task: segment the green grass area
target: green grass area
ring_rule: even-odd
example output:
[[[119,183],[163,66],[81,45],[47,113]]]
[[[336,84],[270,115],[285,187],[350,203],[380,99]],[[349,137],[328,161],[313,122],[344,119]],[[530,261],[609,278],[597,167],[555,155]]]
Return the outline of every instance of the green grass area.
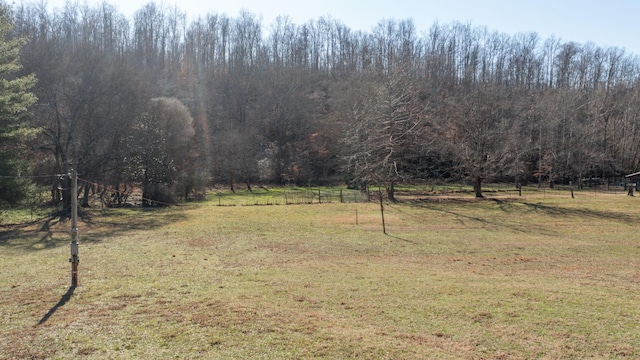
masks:
[[[81,215],[79,286],[70,290],[69,223],[55,219],[0,228],[0,358],[5,359],[115,359],[144,358],[167,359],[345,359],[525,359],[640,358],[640,245],[636,231],[640,218],[640,198],[614,193],[577,192],[573,200],[566,190],[529,190],[522,197],[503,191],[487,192],[489,199],[476,200],[469,194],[442,196],[422,194],[384,207],[388,235],[382,234],[380,204],[336,201],[288,206],[219,206],[219,195],[212,193],[205,202],[160,209],[107,209]],[[253,195],[236,193],[223,195],[241,205],[251,205]],[[287,191],[270,189],[270,193]]]

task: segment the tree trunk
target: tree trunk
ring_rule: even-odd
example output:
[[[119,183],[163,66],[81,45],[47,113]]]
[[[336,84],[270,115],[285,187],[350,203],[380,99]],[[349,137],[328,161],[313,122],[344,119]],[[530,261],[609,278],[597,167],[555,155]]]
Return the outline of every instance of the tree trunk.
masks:
[[[58,204],[61,200],[61,195],[59,187],[59,182],[60,181],[56,180],[52,183],[51,191],[51,195],[52,203],[54,204]]]
[[[482,193],[482,184],[483,178],[479,176],[475,178],[474,186],[475,196],[477,198],[484,198],[483,194]]]
[[[83,197],[81,205],[81,207],[89,207],[89,193],[91,189],[91,185],[87,184],[85,184],[83,193]]]
[[[388,197],[391,202],[396,203],[397,201],[395,197],[395,185],[393,181],[387,186],[386,185],[386,189]]]
[[[230,176],[229,179],[229,183],[230,189],[234,195],[235,193],[235,192],[233,176]]]
[[[62,177],[61,183],[62,205],[61,219],[65,219],[70,218],[71,214],[71,181],[70,176],[66,175]]]

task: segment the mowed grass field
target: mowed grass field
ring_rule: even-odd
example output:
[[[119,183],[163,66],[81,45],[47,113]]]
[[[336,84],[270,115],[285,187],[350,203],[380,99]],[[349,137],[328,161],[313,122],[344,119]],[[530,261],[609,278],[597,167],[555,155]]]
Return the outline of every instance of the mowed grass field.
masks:
[[[0,227],[0,358],[5,359],[425,359],[533,359],[640,358],[640,197],[580,191],[573,200],[567,192],[477,200],[467,197],[411,201],[385,206],[386,235],[382,233],[379,203],[329,203],[306,205],[252,206],[218,206],[219,198],[163,209],[115,209],[86,211],[80,222],[79,287],[70,289],[69,222],[45,221]]]

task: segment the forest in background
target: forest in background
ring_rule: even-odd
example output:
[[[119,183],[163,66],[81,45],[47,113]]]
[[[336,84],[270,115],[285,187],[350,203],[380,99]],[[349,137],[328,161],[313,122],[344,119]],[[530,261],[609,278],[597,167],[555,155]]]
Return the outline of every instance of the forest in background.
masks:
[[[5,6],[12,26],[10,38],[22,39],[19,75],[35,74],[37,82],[31,90],[39,100],[29,108],[28,121],[37,134],[22,142],[21,160],[29,165],[29,172],[40,185],[50,187],[53,201],[67,197],[51,174],[62,174],[74,167],[83,179],[80,197],[86,206],[91,195],[104,191],[104,201],[121,206],[133,189],[142,189],[144,198],[169,203],[201,194],[212,183],[250,187],[255,183],[378,185],[386,186],[392,198],[394,184],[432,181],[473,182],[479,197],[483,181],[582,184],[582,179],[615,180],[638,170],[640,159],[640,58],[622,49],[540,37],[535,33],[506,34],[468,23],[434,24],[428,29],[417,29],[412,20],[383,19],[369,32],[353,31],[336,19],[324,17],[297,25],[284,14],[271,24],[263,24],[257,15],[244,10],[235,16],[212,13],[190,19],[178,8],[149,3],[128,19],[107,2],[95,7],[69,1],[64,8],[48,9],[42,1]]]

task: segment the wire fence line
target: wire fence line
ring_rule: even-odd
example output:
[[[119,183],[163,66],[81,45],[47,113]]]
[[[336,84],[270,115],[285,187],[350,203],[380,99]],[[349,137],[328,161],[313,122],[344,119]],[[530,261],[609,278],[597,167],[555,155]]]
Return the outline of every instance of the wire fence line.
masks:
[[[339,188],[278,188],[274,189],[264,189],[249,191],[238,191],[232,192],[227,190],[223,190],[212,191],[207,198],[221,206],[280,205],[307,204],[338,203],[360,203],[368,201],[367,193],[358,190]]]
[[[364,190],[337,187],[309,188],[261,188],[250,191],[232,191],[225,189],[211,190],[206,198],[220,206],[254,206],[333,203],[362,203],[374,201],[379,201],[380,193],[386,201],[389,197],[385,190],[374,186]],[[627,193],[624,186],[600,186],[588,188],[580,188],[560,185],[553,188],[532,186],[521,186],[517,188],[512,184],[488,184],[483,187],[483,193],[486,198],[509,198],[514,199],[530,197],[577,197],[594,196],[601,194],[626,195]],[[396,199],[400,201],[438,199],[456,199],[475,198],[475,192],[471,186],[449,184],[451,185],[430,185],[398,186],[394,193]]]
[[[254,206],[333,203],[362,203],[379,200],[379,195],[388,200],[388,195],[384,187],[373,186],[363,189],[354,189],[343,186],[327,187],[300,187],[290,186],[278,187],[256,186],[250,190],[239,190],[233,191],[227,188],[219,187],[212,188],[207,192],[206,199],[220,206]],[[524,198],[528,196],[557,197],[573,196],[577,197],[594,196],[601,194],[627,195],[625,184],[602,184],[590,187],[582,187],[558,184],[553,187],[532,185],[516,187],[513,183],[508,184],[504,183],[498,184],[489,183],[483,185],[483,192],[486,198]],[[400,201],[410,200],[449,199],[474,198],[475,194],[472,186],[463,184],[449,184],[445,183],[435,184],[427,184],[399,185],[395,187],[395,198]],[[143,200],[163,205],[171,205],[154,200],[142,198],[142,194],[138,191],[125,202],[127,206],[139,206]],[[93,186],[93,191],[97,193],[103,190],[109,193],[123,193],[116,189],[80,178],[79,181]],[[107,205],[102,197],[95,197],[89,202],[94,206],[97,202],[102,206]],[[51,174],[37,177],[62,178],[68,174]],[[46,202],[40,193],[37,203],[42,204]],[[30,206],[37,206],[35,202]]]

